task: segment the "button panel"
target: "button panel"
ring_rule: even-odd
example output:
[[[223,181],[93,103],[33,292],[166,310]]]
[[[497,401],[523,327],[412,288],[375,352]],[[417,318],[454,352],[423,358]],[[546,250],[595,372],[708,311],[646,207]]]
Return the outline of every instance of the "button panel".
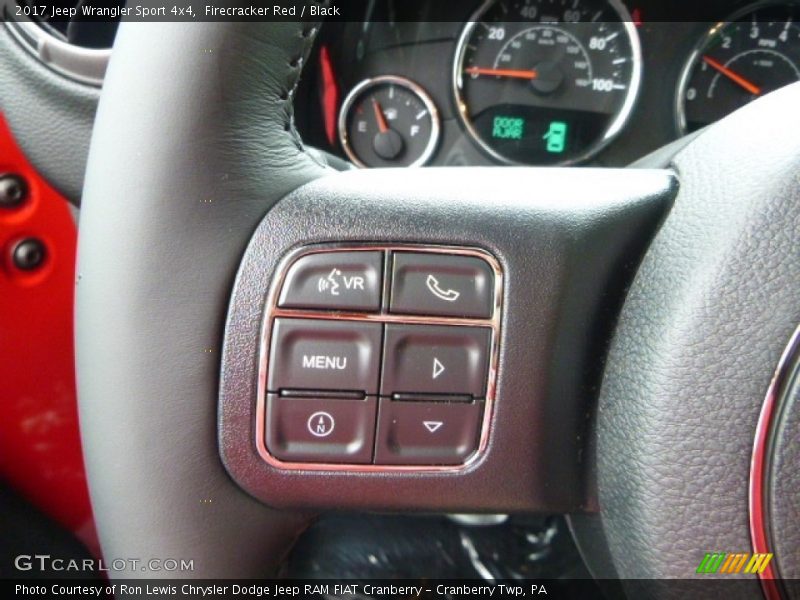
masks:
[[[267,301],[257,403],[256,444],[261,457],[277,468],[320,470],[453,470],[472,462],[486,449],[497,371],[502,273],[496,260],[484,251],[467,247],[366,246],[312,247],[295,252],[281,266]]]

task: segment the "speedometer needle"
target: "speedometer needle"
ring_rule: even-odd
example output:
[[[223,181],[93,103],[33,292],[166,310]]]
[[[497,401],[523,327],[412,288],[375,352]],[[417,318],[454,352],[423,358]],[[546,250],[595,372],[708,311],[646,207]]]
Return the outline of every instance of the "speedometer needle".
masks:
[[[373,99],[373,106],[375,115],[379,130],[382,134],[389,130],[389,127],[381,106],[380,105],[377,100]]]
[[[714,59],[707,55],[703,55],[702,60],[707,64],[721,73],[753,95],[760,95],[762,92],[761,88],[757,86],[745,78]]]
[[[531,80],[535,79],[539,76],[535,70],[495,69],[497,68],[468,67],[463,71],[466,73],[472,75],[487,75],[520,79]]]

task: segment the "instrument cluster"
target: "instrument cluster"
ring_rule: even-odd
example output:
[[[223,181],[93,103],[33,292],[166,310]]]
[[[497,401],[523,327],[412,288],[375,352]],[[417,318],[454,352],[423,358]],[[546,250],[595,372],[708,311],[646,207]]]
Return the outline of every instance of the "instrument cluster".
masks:
[[[305,105],[297,117],[305,139],[362,167],[416,167],[426,165],[623,165],[687,133],[700,129],[770,91],[800,80],[800,0],[779,0],[748,3],[711,0],[700,9],[687,1],[665,4],[650,0],[636,4],[619,0],[487,0],[442,8],[442,3],[415,1],[400,7],[392,0],[366,2],[363,23],[334,23],[323,29],[317,60],[318,79],[305,85]]]

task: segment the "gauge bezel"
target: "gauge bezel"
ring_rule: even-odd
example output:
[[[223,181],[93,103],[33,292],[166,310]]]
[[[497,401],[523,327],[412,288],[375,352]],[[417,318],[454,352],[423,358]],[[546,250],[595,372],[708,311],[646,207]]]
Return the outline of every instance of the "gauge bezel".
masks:
[[[339,112],[338,123],[339,140],[345,153],[352,163],[361,168],[373,168],[363,162],[354,151],[350,144],[347,129],[347,120],[349,112],[356,100],[363,93],[373,87],[389,84],[402,86],[420,99],[430,114],[431,122],[431,134],[427,145],[419,158],[405,167],[420,167],[428,162],[437,148],[441,130],[440,118],[438,108],[426,90],[418,84],[407,78],[393,75],[385,75],[361,80],[348,94],[343,102]]]
[[[719,30],[734,23],[746,15],[761,9],[775,6],[800,7],[800,2],[794,1],[768,0],[761,0],[747,5],[733,12],[723,20],[717,22],[703,33],[689,54],[682,68],[677,87],[674,103],[674,109],[675,125],[678,135],[683,136],[688,134],[684,98],[691,75],[697,65],[697,60],[701,52]]]
[[[630,14],[620,0],[608,0],[608,4],[618,15],[623,26],[631,47],[632,72],[630,82],[624,102],[614,118],[601,137],[578,155],[569,159],[550,164],[547,166],[568,166],[581,163],[593,157],[610,144],[621,132],[632,115],[641,87],[643,64],[640,39]],[[474,143],[487,154],[499,162],[510,165],[530,166],[536,163],[519,162],[506,157],[495,150],[481,138],[468,115],[468,107],[462,96],[463,84],[462,64],[466,50],[467,42],[481,18],[498,0],[486,0],[470,17],[463,29],[457,43],[452,69],[452,91],[456,106],[456,112],[461,123]]]

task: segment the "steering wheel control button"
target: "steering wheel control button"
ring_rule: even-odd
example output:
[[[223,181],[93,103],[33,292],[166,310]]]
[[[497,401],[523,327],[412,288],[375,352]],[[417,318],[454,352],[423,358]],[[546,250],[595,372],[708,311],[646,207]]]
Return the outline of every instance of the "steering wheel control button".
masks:
[[[348,251],[339,252],[316,253],[303,256],[293,263],[289,269],[283,284],[278,305],[282,308],[291,308],[375,312],[381,308],[382,264],[383,253],[379,251]]]
[[[357,400],[318,398],[288,398],[269,393],[267,412],[266,443],[269,450],[276,458],[289,462],[339,463],[368,464],[372,461],[377,400],[373,397]]]
[[[486,394],[489,350],[491,341],[491,329],[481,327],[387,324],[384,342],[383,374],[381,395],[388,396],[399,394],[430,394],[457,395],[483,398]]]
[[[277,392],[284,390],[334,390],[362,392],[367,395],[377,394],[381,351],[382,325],[378,323],[286,318],[275,318],[273,326],[270,353],[268,391]]]
[[[484,260],[472,256],[426,253],[394,252],[393,256],[390,312],[396,313],[471,318],[490,318],[493,312],[494,290],[494,274],[492,268]]]
[[[375,464],[398,465],[461,465],[477,450],[480,425],[484,406],[479,401],[470,404],[417,401],[401,402],[381,397],[380,402]]]
[[[502,292],[502,270],[494,258],[480,249],[405,244],[381,245],[376,243],[306,247],[282,262],[267,297],[258,384],[255,427],[257,452],[268,463],[280,469],[316,471],[352,469],[371,472],[414,470],[457,470],[488,445],[486,436],[481,434],[485,413],[492,410],[499,329]]]

